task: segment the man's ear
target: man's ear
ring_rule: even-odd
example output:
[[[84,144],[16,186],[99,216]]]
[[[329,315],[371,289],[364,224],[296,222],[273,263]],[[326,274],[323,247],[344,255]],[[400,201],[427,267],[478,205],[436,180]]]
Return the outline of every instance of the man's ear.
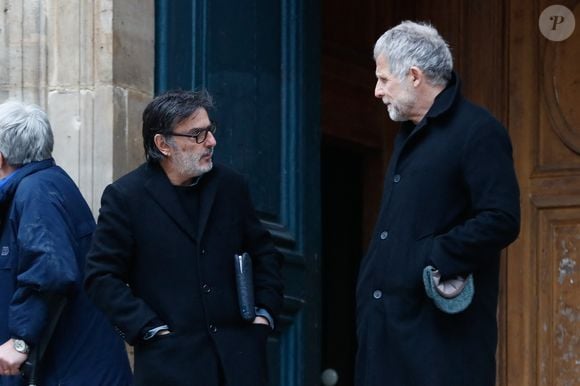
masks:
[[[14,169],[7,163],[6,159],[2,153],[0,153],[0,178],[4,178],[14,171]]]
[[[170,154],[171,148],[167,142],[164,136],[160,134],[156,134],[154,137],[154,143],[158,150],[165,156],[169,156]]]
[[[412,83],[414,87],[417,87],[426,80],[424,78],[424,73],[419,68],[415,66],[411,66],[410,71],[409,69],[409,74],[411,78]]]

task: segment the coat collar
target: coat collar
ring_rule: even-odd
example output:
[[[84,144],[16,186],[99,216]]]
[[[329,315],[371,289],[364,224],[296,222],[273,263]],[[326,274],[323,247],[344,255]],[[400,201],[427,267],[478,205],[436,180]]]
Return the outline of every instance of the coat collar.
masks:
[[[436,97],[431,107],[420,122],[415,126],[411,121],[407,121],[402,124],[402,132],[408,134],[404,136],[405,138],[412,136],[426,126],[428,121],[443,115],[453,109],[454,104],[461,98],[461,82],[455,71],[452,71],[451,78],[443,91],[440,92]]]
[[[444,90],[436,97],[433,104],[427,113],[425,118],[433,118],[442,115],[448,111],[451,110],[456,101],[460,98],[461,90],[461,83],[457,75],[453,70],[451,78]]]
[[[216,166],[209,172],[203,175],[198,184],[200,190],[199,215],[199,219],[192,219],[188,218],[181,204],[173,186],[162,169],[158,165],[152,164],[146,164],[149,177],[145,183],[145,187],[148,192],[161,207],[192,240],[197,241],[201,240],[204,231],[211,211],[217,190],[218,182]],[[198,233],[194,234],[192,225],[194,221],[198,221]]]
[[[37,172],[38,171],[51,167],[55,165],[54,159],[50,158],[42,161],[31,162],[22,166],[6,177],[0,180],[0,204],[4,204],[11,200],[13,195],[21,181],[27,176]]]

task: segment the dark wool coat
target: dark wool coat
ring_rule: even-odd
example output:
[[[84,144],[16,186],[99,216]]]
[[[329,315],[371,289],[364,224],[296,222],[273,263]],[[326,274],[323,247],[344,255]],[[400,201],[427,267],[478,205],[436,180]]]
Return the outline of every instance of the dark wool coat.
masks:
[[[275,318],[282,306],[281,257],[256,215],[247,185],[241,176],[218,164],[200,179],[197,187],[200,191],[199,218],[189,218],[182,207],[175,189],[159,166],[145,164],[105,188],[96,231],[88,258],[86,287],[90,296],[105,313],[123,336],[135,349],[135,385],[160,386],[217,386],[220,370],[229,386],[260,386],[266,384],[266,341],[270,327],[251,324],[242,320],[238,306],[234,272],[234,253],[248,252],[253,259],[255,300],[257,306],[266,309]],[[168,324],[172,334],[143,341],[140,336],[143,328],[155,318]]]
[[[27,164],[0,181],[0,216],[1,220],[0,251],[0,342],[4,344],[10,337],[23,339],[33,348],[45,334],[47,312],[44,299],[46,295],[66,295],[68,302],[56,327],[42,363],[39,385],[48,386],[62,385],[113,386],[125,386],[131,384],[132,377],[124,344],[104,317],[93,305],[82,290],[83,274],[86,254],[95,225],[93,216],[75,184],[62,169],[54,165],[53,159]],[[21,385],[20,377],[0,377],[0,386]]]
[[[404,123],[396,139],[385,181],[382,204],[369,250],[361,263],[357,287],[357,335],[359,344],[356,367],[356,386],[494,386],[497,334],[496,316],[500,251],[515,240],[519,232],[519,191],[513,165],[511,144],[506,129],[486,111],[465,100],[460,93],[459,81],[454,74],[449,85],[437,98],[424,119],[415,127],[409,122]],[[470,272],[474,273],[475,295],[471,305],[462,313],[451,315],[439,311],[425,294],[422,279],[422,269],[429,264],[435,266],[447,277]]]

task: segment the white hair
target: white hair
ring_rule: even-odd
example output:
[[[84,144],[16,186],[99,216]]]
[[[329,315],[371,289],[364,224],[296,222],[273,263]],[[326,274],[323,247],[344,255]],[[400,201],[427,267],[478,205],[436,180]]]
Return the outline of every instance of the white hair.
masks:
[[[374,56],[375,60],[380,56],[384,56],[389,65],[389,71],[395,76],[401,79],[406,75],[412,66],[419,68],[426,76],[431,85],[446,85],[450,79],[453,68],[453,59],[448,45],[433,26],[427,23],[420,23],[405,21],[385,32],[376,42],[374,48]]]
[[[0,152],[9,165],[17,167],[35,161],[41,161],[45,159],[51,158],[52,154],[54,141],[51,127],[47,116],[43,110],[38,106],[17,101],[8,101],[0,105]]]

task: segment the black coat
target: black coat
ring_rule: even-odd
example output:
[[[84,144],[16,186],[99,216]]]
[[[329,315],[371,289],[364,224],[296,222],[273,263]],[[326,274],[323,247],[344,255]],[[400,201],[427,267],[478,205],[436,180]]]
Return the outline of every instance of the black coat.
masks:
[[[174,188],[160,167],[145,164],[105,188],[96,231],[88,258],[86,287],[91,297],[135,350],[135,377],[137,385],[217,386],[221,367],[229,386],[265,386],[266,368],[266,341],[269,330],[268,326],[248,324],[241,319],[236,293],[234,270],[234,253],[249,252],[253,259],[256,306],[266,309],[275,318],[282,306],[281,256],[274,247],[269,233],[264,229],[256,215],[247,185],[241,176],[224,167],[217,165],[202,177],[197,187],[200,191],[199,219],[188,218],[183,209]],[[141,339],[142,329],[155,318],[168,324],[172,334],[158,337],[146,342]]]
[[[396,139],[386,178],[381,209],[369,249],[361,264],[357,288],[357,334],[359,345],[356,368],[356,386],[493,386],[495,377],[495,357],[497,341],[496,318],[500,251],[517,238],[519,231],[519,191],[513,165],[511,144],[506,129],[486,111],[465,100],[460,94],[459,82],[454,75],[448,86],[437,98],[424,119],[415,127],[409,122],[404,123]],[[450,315],[439,311],[425,294],[422,279],[422,269],[429,264],[435,266],[446,276],[470,272],[474,273],[475,295],[471,305],[462,314]]]

